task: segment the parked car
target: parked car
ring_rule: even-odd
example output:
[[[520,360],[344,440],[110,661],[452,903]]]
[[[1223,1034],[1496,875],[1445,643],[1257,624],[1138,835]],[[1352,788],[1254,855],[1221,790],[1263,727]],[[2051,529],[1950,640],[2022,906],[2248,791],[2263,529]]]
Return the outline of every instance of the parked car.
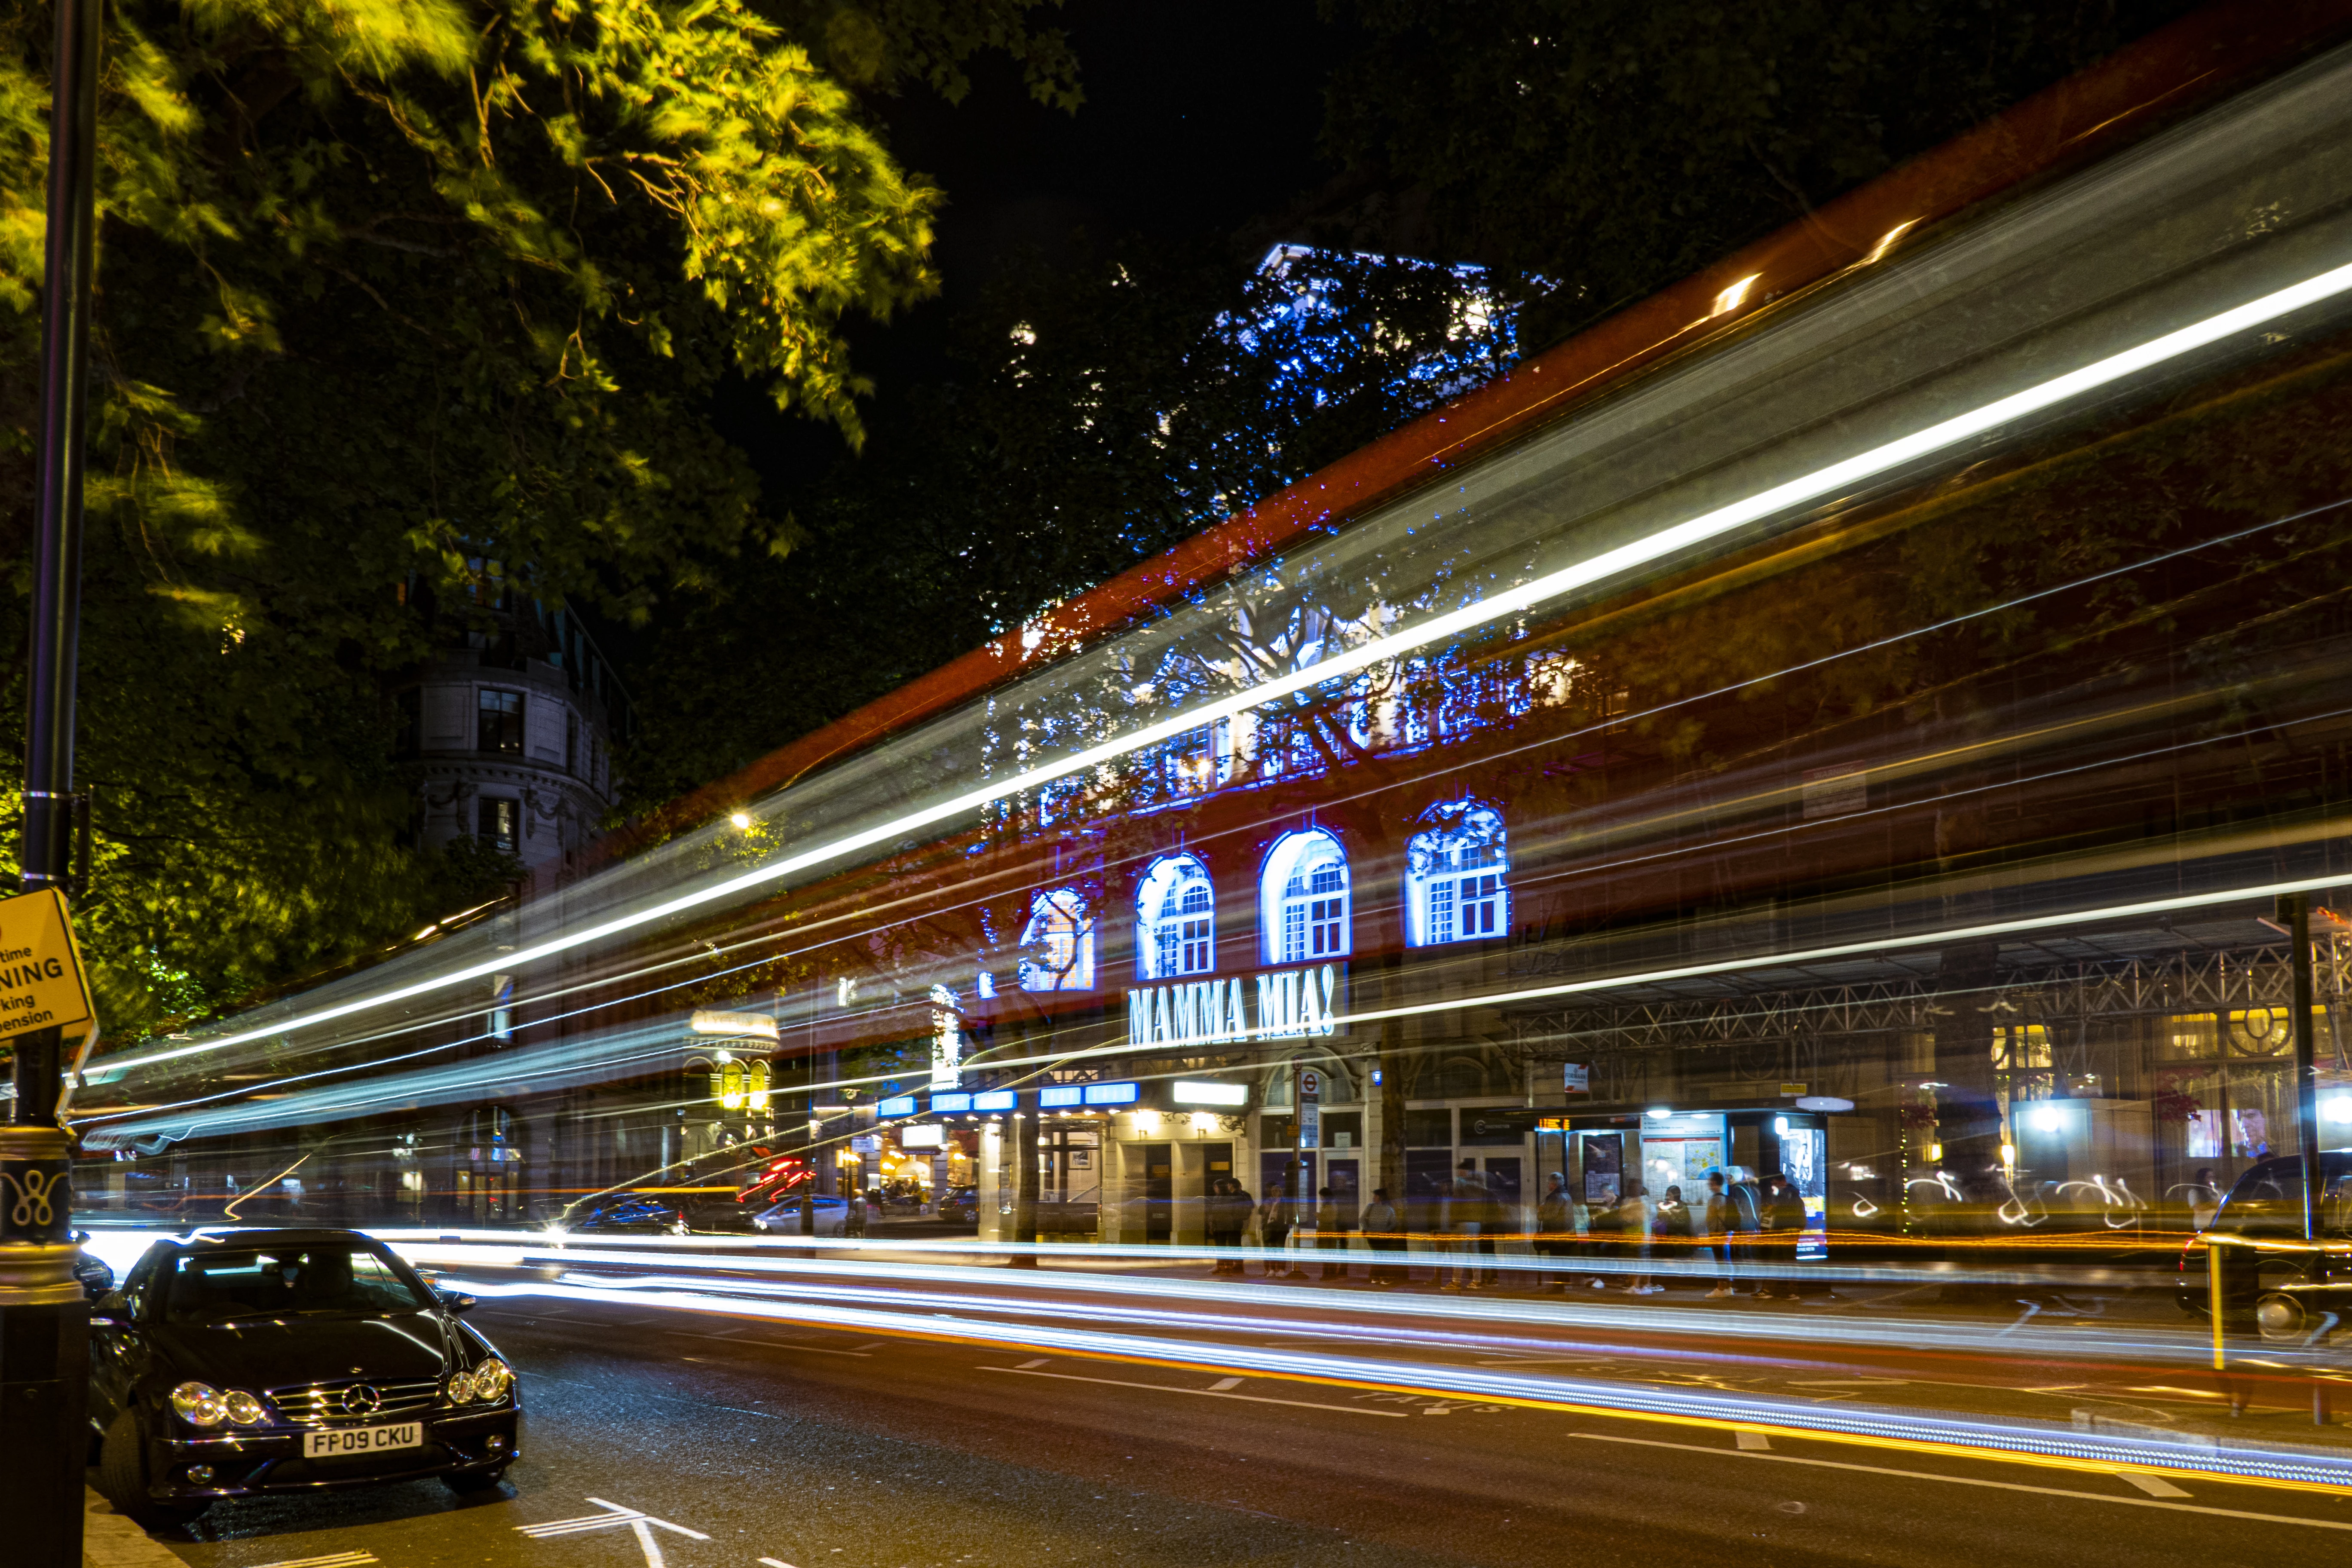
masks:
[[[815,1236],[839,1237],[853,1234],[865,1234],[877,1215],[875,1205],[861,1198],[857,1200],[857,1213],[853,1215],[849,1201],[837,1196],[815,1196]],[[758,1215],[751,1223],[755,1232],[765,1235],[795,1236],[803,1234],[801,1215],[804,1195],[795,1194]]]
[[[2229,1320],[2246,1320],[2266,1339],[2302,1339],[2315,1326],[2329,1327],[2329,1319],[2352,1323],[2352,1151],[2322,1151],[2321,1196],[2316,1214],[2325,1269],[2314,1269],[2315,1256],[2294,1246],[2304,1238],[2304,1163],[2300,1155],[2269,1159],[2247,1168],[2221,1199],[2205,1234],[2289,1244],[2270,1249],[2224,1244],[2221,1250],[2223,1307]],[[2184,1310],[2200,1317],[2208,1313],[2209,1266],[2206,1246],[2201,1240],[2184,1247],[2177,1267],[2176,1300]]]
[[[99,1300],[114,1288],[114,1277],[111,1268],[101,1258],[86,1250],[76,1253],[72,1272],[84,1289],[85,1299],[92,1302]],[[86,1243],[90,1239],[88,1231],[74,1231],[71,1237],[78,1245]]]
[[[574,1214],[563,1222],[565,1230],[625,1234],[679,1234],[688,1226],[677,1206],[643,1196],[621,1195]]]
[[[978,1220],[978,1200],[976,1185],[963,1185],[948,1189],[939,1201],[937,1213],[940,1220],[961,1224],[976,1224]]]
[[[188,1521],[221,1499],[438,1477],[460,1493],[494,1488],[520,1453],[520,1415],[513,1373],[487,1340],[456,1317],[473,1305],[471,1297],[433,1289],[383,1245],[356,1231],[241,1227],[156,1241],[92,1313],[89,1407],[100,1489],[118,1510],[145,1524]]]

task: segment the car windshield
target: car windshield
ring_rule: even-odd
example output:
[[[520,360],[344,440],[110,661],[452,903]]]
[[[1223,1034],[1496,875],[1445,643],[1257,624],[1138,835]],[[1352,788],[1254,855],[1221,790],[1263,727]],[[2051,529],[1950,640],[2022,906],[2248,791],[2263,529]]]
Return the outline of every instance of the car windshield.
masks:
[[[419,1290],[399,1276],[386,1260],[367,1249],[343,1245],[318,1245],[183,1253],[173,1261],[166,1296],[165,1315],[173,1322],[199,1323],[299,1315],[375,1316],[423,1310],[430,1304]]]

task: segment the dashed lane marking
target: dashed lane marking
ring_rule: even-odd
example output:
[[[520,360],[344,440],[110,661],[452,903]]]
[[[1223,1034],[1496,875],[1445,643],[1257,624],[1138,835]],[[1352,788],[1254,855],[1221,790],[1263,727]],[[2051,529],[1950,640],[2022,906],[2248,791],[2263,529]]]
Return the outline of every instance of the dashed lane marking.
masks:
[[[1050,1358],[1038,1358],[1022,1363],[1011,1370],[1023,1371],[1030,1370],[1048,1364]]]
[[[1204,1392],[1220,1393],[1238,1387],[1244,1382],[1243,1378],[1236,1376],[1229,1376],[1213,1384]]]
[[[1737,1448],[1745,1451],[1769,1451],[1771,1447],[1769,1436],[1764,1433],[1742,1430],[1735,1433]]]
[[[1360,1405],[1345,1405],[1231,1393],[1210,1389],[1197,1389],[1133,1381],[1040,1372],[1023,1367],[982,1366],[975,1370],[1146,1390],[1158,1393],[1223,1399],[1389,1417],[1404,1418],[1405,1412],[1369,1409]]]
[[[334,1553],[257,1565],[256,1568],[362,1568],[365,1565],[376,1563],[379,1560],[370,1552],[362,1549]]]
[[[2141,1472],[2126,1470],[2117,1472],[2121,1479],[2151,1497],[2159,1498],[2189,1498],[2192,1494],[2161,1477]]]

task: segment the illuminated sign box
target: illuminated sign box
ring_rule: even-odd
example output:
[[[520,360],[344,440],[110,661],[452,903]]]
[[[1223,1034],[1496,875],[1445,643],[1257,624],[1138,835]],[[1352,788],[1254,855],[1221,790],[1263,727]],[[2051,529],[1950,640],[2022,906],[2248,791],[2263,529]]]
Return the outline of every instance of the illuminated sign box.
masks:
[[[1039,1092],[1040,1108],[1049,1108],[1077,1106],[1082,1103],[1081,1086],[1065,1085],[1041,1089]]]
[[[898,1141],[901,1147],[907,1150],[945,1148],[946,1127],[939,1124],[908,1125],[898,1130]]]
[[[1171,1087],[1171,1100],[1177,1105],[1222,1106],[1237,1107],[1246,1105],[1248,1099],[1247,1085],[1207,1081],[1178,1080]]]
[[[1007,1089],[973,1094],[970,1098],[971,1110],[978,1111],[1011,1111],[1017,1108],[1017,1091]],[[934,1097],[935,1109],[940,1100],[953,1097]]]
[[[930,1109],[934,1114],[970,1111],[972,1108],[973,1095],[968,1092],[952,1092],[949,1093],[936,1093],[932,1096]]]
[[[889,1118],[910,1116],[916,1113],[916,1099],[912,1096],[900,1096],[879,1100],[877,1105],[877,1115]]]
[[[1118,1082],[1086,1086],[1084,1089],[1084,1103],[1089,1105],[1118,1105],[1134,1103],[1139,1096],[1139,1085],[1133,1082]]]

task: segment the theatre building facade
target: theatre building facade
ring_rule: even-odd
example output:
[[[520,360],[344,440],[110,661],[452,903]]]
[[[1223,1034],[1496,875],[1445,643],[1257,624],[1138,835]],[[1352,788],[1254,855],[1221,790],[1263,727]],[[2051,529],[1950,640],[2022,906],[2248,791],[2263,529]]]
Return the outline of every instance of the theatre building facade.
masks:
[[[1299,1183],[1350,1215],[1381,1186],[1415,1224],[1464,1164],[1526,1222],[1554,1173],[1583,1205],[1700,1190],[1709,1172],[1789,1177],[1827,1244],[1928,1245],[1958,1230],[2158,1237],[2189,1226],[2202,1194],[2265,1157],[2352,1141],[2343,1003],[2352,909],[2352,58],[2326,24],[2263,37],[2197,17],[1514,370],[1508,376],[647,825],[629,858],[492,935],[520,956],[505,1075],[416,1101],[442,1118],[499,1104],[525,1131],[551,1210],[612,1182],[687,1184],[772,1149],[813,1161],[827,1186],[974,1184],[983,1236],[1198,1243],[1225,1178],[1260,1200]],[[603,921],[622,934],[553,953],[552,936]],[[290,1095],[269,1116],[335,1113]],[[134,1113],[107,1136],[154,1137]]]

